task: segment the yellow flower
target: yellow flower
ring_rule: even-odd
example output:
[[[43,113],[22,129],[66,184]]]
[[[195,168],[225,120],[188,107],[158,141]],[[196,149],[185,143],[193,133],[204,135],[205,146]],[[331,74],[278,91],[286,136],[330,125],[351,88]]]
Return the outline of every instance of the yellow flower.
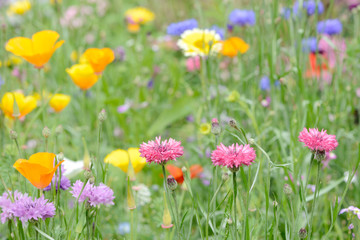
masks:
[[[5,49],[10,52],[17,56],[19,56],[23,58],[32,64],[37,68],[41,68],[48,62],[55,51],[58,48],[64,43],[64,40],[57,42],[59,35],[57,32],[49,30],[45,30],[33,34],[32,39],[27,38],[23,37],[16,37],[9,40],[6,44]]]
[[[8,15],[14,15],[12,14],[22,15],[31,9],[31,4],[29,0],[20,0],[15,2],[10,5],[8,11],[7,10]]]
[[[202,123],[200,126],[200,133],[206,135],[210,133],[211,131],[211,124],[207,123]]]
[[[219,34],[218,34],[213,30],[204,30],[195,28],[195,29],[185,31],[181,36],[177,43],[177,44],[184,52],[184,56],[206,56],[210,55],[215,54],[221,51],[222,47],[221,39]]]
[[[126,150],[119,149],[112,152],[105,157],[104,161],[105,163],[109,163],[119,168],[126,173],[128,172],[129,163],[130,161],[133,168],[135,173],[137,173],[141,171],[146,164],[146,162],[145,158],[140,157],[140,155],[139,148],[129,148],[126,152]]]
[[[2,61],[0,59],[0,69],[2,66]]]
[[[128,23],[131,24],[143,24],[154,20],[155,16],[155,14],[151,11],[145,8],[141,7],[134,7],[136,8],[128,9],[125,13],[125,17]]]
[[[234,90],[229,94],[229,95],[226,100],[230,102],[235,102],[240,99],[240,95],[238,91]]]
[[[72,98],[68,95],[62,94],[55,94],[51,99],[49,103],[49,105],[53,108],[55,112],[61,112],[69,103],[71,99]]]
[[[72,68],[67,68],[66,71],[70,76],[73,81],[80,89],[85,90],[89,89],[90,88],[98,81],[98,77],[95,73],[91,65],[87,64],[76,64],[71,67]]]
[[[25,116],[35,109],[37,105],[37,101],[35,97],[31,96],[29,96],[25,97],[22,93],[16,92],[8,92],[3,95],[0,106],[2,110],[6,116],[13,119],[17,118],[21,118]],[[15,103],[17,104],[14,104],[14,96],[15,98]]]
[[[94,70],[96,74],[101,74],[109,63],[110,63],[115,59],[114,52],[109,48],[101,48],[103,49],[95,48],[89,48],[91,49],[87,49],[83,55],[84,55],[88,62],[92,67]]]
[[[239,51],[242,54],[246,53],[248,50],[250,46],[242,39],[238,37],[231,37],[223,42],[223,45],[221,53],[225,56],[232,57],[238,56],[237,55]]]
[[[7,67],[9,67],[19,65],[24,61],[19,57],[12,55],[11,55],[7,61],[6,63]]]

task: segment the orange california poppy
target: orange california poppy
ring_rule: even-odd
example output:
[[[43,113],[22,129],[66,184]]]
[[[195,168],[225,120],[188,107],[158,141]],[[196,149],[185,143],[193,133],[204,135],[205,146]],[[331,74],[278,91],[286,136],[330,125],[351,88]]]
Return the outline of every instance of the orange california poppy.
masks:
[[[60,162],[54,167],[54,160],[56,155],[54,153],[40,152],[30,156],[29,160],[23,159],[18,159],[13,166],[16,169],[34,186],[39,189],[42,189],[48,186],[51,182],[54,174],[57,169],[64,160]]]
[[[55,94],[55,95],[51,97],[49,104],[54,111],[58,113],[62,111],[69,103],[71,99],[72,98],[68,95],[62,94]]]
[[[225,57],[226,56],[233,58],[233,57],[237,56],[238,52],[239,52],[242,54],[246,53],[248,50],[250,46],[242,39],[238,37],[232,37],[228,39],[224,41],[223,40],[222,53]]]
[[[66,71],[69,75],[73,81],[79,88],[83,90],[87,90],[93,86],[98,80],[98,76],[95,73],[91,65],[87,64],[76,64],[71,67],[72,68],[67,68]]]
[[[95,48],[90,48],[85,51],[84,55],[96,74],[101,74],[109,63],[110,63],[115,59],[114,52],[109,48],[101,48],[103,49]]]
[[[22,118],[28,114],[35,109],[37,105],[37,101],[35,97],[33,96],[27,96],[25,97],[23,93],[17,92],[6,92],[3,96],[1,100],[0,107],[4,113],[7,117],[13,119],[18,118]]]
[[[181,168],[175,166],[170,164],[169,163],[166,167],[166,168],[169,172],[171,176],[172,175],[179,184],[182,184],[184,181],[184,176],[182,171]],[[191,179],[195,178],[199,176],[199,174],[203,172],[203,169],[201,165],[197,164],[190,166],[190,175]]]
[[[33,34],[31,39],[23,37],[16,37],[9,40],[6,44],[5,49],[10,52],[17,56],[19,56],[23,58],[32,64],[37,68],[41,68],[48,62],[55,51],[58,48],[64,43],[64,39],[56,43],[60,35],[57,32],[49,30],[45,30]]]

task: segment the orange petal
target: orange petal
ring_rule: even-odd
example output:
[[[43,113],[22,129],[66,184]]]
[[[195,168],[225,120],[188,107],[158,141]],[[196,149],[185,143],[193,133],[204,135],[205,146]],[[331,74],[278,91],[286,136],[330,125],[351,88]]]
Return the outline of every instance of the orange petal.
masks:
[[[31,163],[36,163],[48,169],[49,170],[53,169],[55,156],[57,156],[53,153],[43,152],[38,152],[40,153],[36,153],[32,155],[31,155],[28,161]]]
[[[203,172],[203,169],[201,165],[197,164],[193,165],[190,168],[190,174],[191,178],[195,178],[199,176],[199,174]]]
[[[57,40],[60,36],[57,32],[50,30],[45,30],[43,31],[38,32],[34,34],[33,33],[32,39],[34,51],[34,53],[40,54],[38,53],[46,53],[52,51],[54,47]]]
[[[32,43],[31,39],[23,37],[17,37],[10,39],[6,44],[5,49],[10,52],[17,56],[29,55],[33,53],[33,50]]]
[[[183,183],[184,179],[182,170],[180,168],[170,164],[169,163],[166,167],[166,168],[169,172],[176,180],[179,184]]]

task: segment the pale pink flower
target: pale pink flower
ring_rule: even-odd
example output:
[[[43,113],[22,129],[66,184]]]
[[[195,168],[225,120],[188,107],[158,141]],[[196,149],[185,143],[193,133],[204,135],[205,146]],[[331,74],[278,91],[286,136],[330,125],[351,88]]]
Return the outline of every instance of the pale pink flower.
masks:
[[[322,151],[328,152],[333,151],[338,145],[338,143],[335,135],[328,135],[325,130],[321,130],[321,132],[317,131],[319,130],[314,128],[312,130],[310,127],[309,131],[305,128],[300,132],[299,137],[299,141],[304,143],[306,147],[307,147],[313,151],[315,151],[324,152]]]
[[[186,61],[186,63],[187,71],[192,72],[199,70],[200,70],[201,63],[200,62],[200,57],[198,56],[196,57],[188,58]]]
[[[342,63],[345,57],[346,51],[346,44],[344,39],[337,38],[329,36],[324,36],[324,37],[320,39],[318,46],[319,50],[325,58],[326,59],[327,59],[328,66],[331,70],[337,66]]]
[[[231,146],[227,147],[221,143],[217,148],[217,149],[213,151],[211,155],[211,159],[213,163],[213,165],[218,166],[225,166],[231,169],[236,169],[243,165],[245,165],[249,166],[255,160],[256,156],[255,150],[248,144],[246,145],[232,144]]]
[[[139,152],[141,153],[141,157],[144,157],[148,163],[152,163],[153,162],[159,164],[165,164],[170,160],[176,160],[176,158],[181,157],[183,154],[183,148],[180,141],[177,141],[171,138],[168,140],[161,141],[161,136],[157,137],[156,137],[155,141],[153,140],[152,140],[147,143],[140,144],[140,148]]]

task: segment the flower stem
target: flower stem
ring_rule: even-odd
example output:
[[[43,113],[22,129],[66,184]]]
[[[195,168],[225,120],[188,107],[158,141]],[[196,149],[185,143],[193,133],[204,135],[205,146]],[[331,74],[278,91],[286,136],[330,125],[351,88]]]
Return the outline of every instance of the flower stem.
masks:
[[[134,215],[134,211],[132,210],[130,210],[131,225],[130,229],[131,227],[130,239],[132,240],[136,239],[133,237],[135,236],[134,231],[135,233]]]
[[[237,217],[236,206],[237,190],[236,173],[237,172],[233,172],[233,204],[234,220],[234,224],[233,222],[234,228],[235,240],[237,240]]]
[[[313,217],[315,207],[316,209],[316,204],[317,196],[319,191],[320,179],[320,174],[321,162],[319,161],[317,161],[317,172],[316,183],[314,196],[313,205],[311,210],[310,221],[314,222],[313,221]],[[310,240],[311,238],[313,224],[311,224],[310,228],[309,226],[309,230],[308,239]]]

